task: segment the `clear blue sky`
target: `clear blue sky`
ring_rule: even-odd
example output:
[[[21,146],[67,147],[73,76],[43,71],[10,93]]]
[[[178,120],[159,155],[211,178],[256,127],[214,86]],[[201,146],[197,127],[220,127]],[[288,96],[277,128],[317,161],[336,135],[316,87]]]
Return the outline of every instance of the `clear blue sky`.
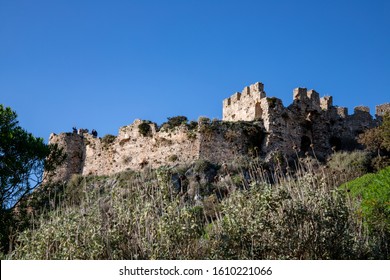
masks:
[[[251,1],[241,0],[233,1],[199,0],[195,1],[99,0],[0,0],[0,103],[13,108],[18,113],[21,126],[36,135],[47,139],[51,132],[70,131],[73,126],[97,129],[100,136],[110,133],[116,135],[119,127],[131,123],[137,118],[151,120],[160,124],[169,116],[184,115],[191,119],[206,116],[213,118],[222,118],[222,100],[245,86],[259,81],[264,83],[267,95],[282,98],[285,107],[292,102],[292,89],[299,86],[317,90],[322,95],[334,95],[334,105],[346,106],[352,114],[353,107],[364,104],[370,107],[372,114],[376,104],[390,102],[390,1],[321,1]]]

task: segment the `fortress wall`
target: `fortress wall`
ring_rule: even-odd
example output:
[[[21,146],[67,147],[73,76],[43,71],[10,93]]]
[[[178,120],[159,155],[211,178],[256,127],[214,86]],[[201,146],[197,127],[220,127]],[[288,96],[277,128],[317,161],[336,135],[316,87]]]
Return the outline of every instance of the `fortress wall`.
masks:
[[[69,180],[73,174],[90,175],[109,175],[129,169],[138,170],[146,167],[157,168],[162,165],[189,164],[200,158],[214,162],[230,162],[239,156],[255,152],[255,145],[260,149],[262,138],[262,129],[260,125],[235,123],[219,122],[200,124],[198,130],[190,131],[184,125],[168,131],[153,132],[150,136],[143,136],[138,133],[138,126],[142,121],[136,120],[133,124],[121,128],[119,134],[112,143],[106,143],[100,138],[95,138],[89,134],[81,135],[66,133],[51,137],[51,143],[59,143],[68,154],[68,158],[63,166],[58,169],[58,177],[53,177],[53,181],[64,180]]]
[[[330,109],[333,105],[333,97],[331,96],[325,96],[321,98],[320,99],[320,105],[321,109],[325,111]]]
[[[72,174],[95,175],[108,175],[130,169],[137,170],[148,167],[155,168],[164,165],[190,164],[197,159],[203,159],[219,163],[230,162],[242,155],[257,155],[264,159],[270,159],[275,152],[281,153],[285,156],[294,155],[296,151],[300,151],[301,155],[314,149],[317,156],[326,157],[331,151],[332,146],[340,146],[344,138],[346,143],[354,142],[357,135],[367,129],[377,126],[379,121],[373,119],[369,112],[369,108],[364,106],[356,107],[353,115],[348,115],[347,108],[334,106],[331,95],[321,98],[316,91],[303,88],[296,88],[293,92],[293,103],[287,107],[283,107],[281,99],[266,97],[261,83],[256,83],[231,96],[223,101],[223,121],[199,120],[198,128],[191,131],[184,125],[168,130],[157,131],[156,124],[149,123],[150,132],[144,136],[139,132],[139,125],[144,122],[136,119],[133,124],[120,128],[117,137],[108,142],[101,138],[94,138],[91,134],[64,133],[51,135],[49,143],[58,143],[69,156],[63,166],[59,167],[53,178],[55,180],[69,180]],[[376,115],[390,111],[390,104],[377,105]]]
[[[59,135],[54,135],[50,137],[50,143],[57,143],[64,149],[68,156],[64,164],[56,170],[57,175],[51,178],[55,181],[69,180],[72,174],[91,175],[109,175],[129,169],[138,170],[147,167],[157,168],[162,165],[172,165],[189,163],[199,158],[199,137],[196,131],[190,133],[185,126],[174,128],[173,130],[156,132],[154,128],[149,136],[142,136],[138,131],[138,125],[143,121],[137,120],[133,124],[121,128],[118,135],[112,143],[104,142],[102,138],[95,138],[89,134],[82,135],[67,133],[62,133]]]
[[[249,155],[250,156],[259,155],[261,151],[261,146],[264,136],[262,124],[258,124],[243,122],[234,122],[236,123],[218,121],[220,122],[216,122],[207,124],[202,124],[199,128],[200,143],[199,152],[199,158],[218,163],[229,163],[241,156]]]
[[[147,167],[157,168],[162,165],[168,165],[183,164],[191,162],[199,157],[199,141],[195,133],[195,138],[189,137],[189,132],[187,127],[182,126],[169,131],[152,131],[151,135],[143,136],[138,132],[138,126],[142,121],[137,120],[131,125],[121,128],[118,136],[112,144],[107,145],[102,143],[101,139],[91,139],[91,143],[86,146],[86,158],[82,175],[96,174],[99,175],[108,174],[112,174],[129,169],[137,170]]]
[[[382,117],[387,113],[389,113],[390,115],[390,103],[386,103],[384,104],[383,104],[376,106],[376,116]]]
[[[66,133],[56,134],[52,133],[49,138],[49,143],[53,144],[57,144],[63,149],[67,156],[66,160],[62,166],[58,167],[54,174],[48,180],[57,181],[66,181],[70,179],[73,174],[80,174],[82,171],[84,162],[85,154],[85,147],[83,141],[83,137],[75,133]]]

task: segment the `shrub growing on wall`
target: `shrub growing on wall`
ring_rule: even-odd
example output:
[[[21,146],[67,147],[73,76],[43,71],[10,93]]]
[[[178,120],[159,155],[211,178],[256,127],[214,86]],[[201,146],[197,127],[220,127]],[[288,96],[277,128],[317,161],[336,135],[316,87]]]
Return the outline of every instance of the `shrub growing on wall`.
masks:
[[[188,122],[188,118],[184,116],[176,116],[174,117],[169,117],[168,119],[168,123],[171,129],[172,128],[182,125],[180,124],[186,124]]]
[[[114,142],[116,138],[116,136],[109,134],[105,135],[102,139],[102,142],[105,144],[110,144]]]
[[[140,124],[139,123],[138,129],[139,133],[143,136],[145,137],[149,135],[150,135],[151,129],[149,124],[145,122],[144,122]]]

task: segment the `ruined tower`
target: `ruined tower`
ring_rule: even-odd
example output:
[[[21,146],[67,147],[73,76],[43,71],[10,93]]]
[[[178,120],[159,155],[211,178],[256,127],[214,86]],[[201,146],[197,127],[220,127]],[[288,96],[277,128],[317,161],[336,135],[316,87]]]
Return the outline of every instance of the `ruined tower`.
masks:
[[[273,97],[266,97],[262,82],[244,88],[243,93],[236,93],[223,101],[223,121],[254,121],[261,122],[266,135],[262,148],[262,153],[266,156],[276,151],[286,154],[291,153],[293,147],[299,147],[300,151],[307,152],[313,152],[315,147],[317,154],[324,157],[330,152],[332,147],[341,148],[355,147],[350,143],[356,143],[355,137],[364,131],[377,125],[377,120],[373,119],[369,112],[369,108],[364,106],[357,106],[352,115],[348,115],[348,111],[346,107],[333,106],[333,96],[325,96],[320,98],[320,94],[314,90],[308,90],[302,87],[293,89],[293,103],[285,108],[280,99]],[[377,106],[377,116],[382,115],[390,109],[389,103]]]

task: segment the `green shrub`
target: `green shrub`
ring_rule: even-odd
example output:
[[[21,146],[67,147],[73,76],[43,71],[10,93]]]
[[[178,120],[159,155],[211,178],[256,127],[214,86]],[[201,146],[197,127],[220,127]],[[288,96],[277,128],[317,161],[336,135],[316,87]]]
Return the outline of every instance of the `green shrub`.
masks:
[[[371,167],[374,169],[372,170],[378,171],[387,167],[388,166],[390,166],[390,157],[388,156],[376,156],[378,157],[374,157],[371,161]]]
[[[169,130],[187,123],[188,122],[188,118],[184,116],[176,116],[174,117],[167,117],[168,121],[164,123],[160,126],[160,130]]]
[[[368,174],[342,185],[341,189],[345,190],[349,193],[357,208],[357,215],[362,218],[364,224],[374,238],[378,239],[376,243],[380,245],[376,248],[380,255],[385,255],[388,259],[390,256],[390,248],[388,245],[390,241],[390,166],[374,174]]]
[[[337,152],[331,155],[327,163],[331,170],[337,173],[342,175],[344,179],[344,182],[352,179],[362,175],[367,172],[370,164],[370,161],[368,153],[361,151],[356,151],[352,152]]]
[[[278,100],[277,98],[273,97],[267,97],[267,101],[270,107],[271,108],[275,108],[277,104]]]
[[[150,135],[151,130],[150,125],[149,123],[145,122],[142,123],[138,125],[138,130],[141,135],[145,137]]]
[[[198,120],[198,124],[201,125],[207,125],[211,123],[210,118],[206,117],[199,117]]]
[[[197,129],[198,125],[198,122],[194,121],[190,121],[190,122],[187,126],[189,130],[193,130]]]
[[[210,162],[206,160],[200,159],[199,159],[194,162],[194,171],[200,173],[204,173],[211,169],[218,169],[218,166],[213,163]]]
[[[177,161],[178,160],[178,156],[176,155],[171,155],[168,157],[168,161],[173,162]]]
[[[108,145],[113,143],[116,139],[116,136],[109,134],[105,135],[102,139],[102,142],[104,145]]]
[[[182,124],[186,124],[188,122],[188,118],[184,116],[177,116],[173,117],[169,117],[168,119],[168,123],[171,127],[171,128],[182,125]]]
[[[187,132],[187,138],[190,140],[195,140],[197,137],[197,133],[195,131],[191,130],[190,130],[188,131]]]
[[[220,229],[214,233],[214,238],[219,238],[218,246],[213,247],[214,258],[235,259],[346,259],[356,257],[356,245],[353,240],[353,234],[354,226],[350,218],[349,212],[342,194],[335,192],[328,192],[320,186],[312,185],[313,179],[309,177],[290,185],[272,187],[268,184],[254,184],[251,189],[239,192],[235,192],[222,203],[222,219]]]

